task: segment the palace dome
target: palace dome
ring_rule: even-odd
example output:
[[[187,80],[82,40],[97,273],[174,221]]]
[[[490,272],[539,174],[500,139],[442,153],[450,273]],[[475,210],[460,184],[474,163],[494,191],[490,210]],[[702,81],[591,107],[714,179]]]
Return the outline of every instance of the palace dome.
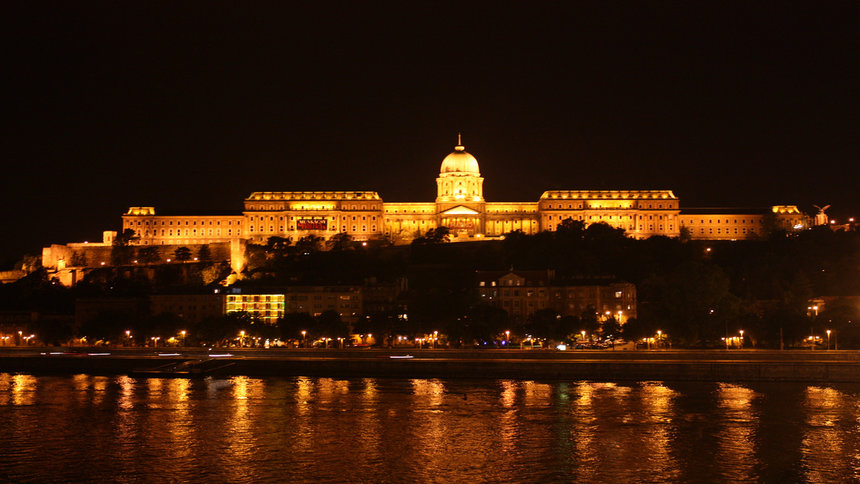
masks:
[[[464,145],[459,144],[454,147],[455,151],[445,157],[441,165],[440,174],[453,173],[459,173],[480,176],[479,167],[476,158],[469,153],[465,151]]]

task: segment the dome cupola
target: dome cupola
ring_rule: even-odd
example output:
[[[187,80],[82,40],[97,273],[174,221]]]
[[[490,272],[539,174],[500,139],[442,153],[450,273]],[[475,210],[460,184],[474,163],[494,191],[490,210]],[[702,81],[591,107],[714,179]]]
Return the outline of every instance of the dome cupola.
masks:
[[[445,157],[442,163],[440,171],[440,175],[449,174],[459,174],[459,173],[476,176],[480,176],[479,167],[476,158],[466,151],[461,141],[461,137],[458,133],[458,144],[455,146],[454,151]]]
[[[446,156],[442,163],[439,176],[437,180],[437,202],[453,202],[457,203],[472,202],[483,202],[482,185],[484,180],[480,175],[479,167],[476,158],[467,152],[462,144],[461,137],[458,133],[458,143],[455,147],[453,152]]]

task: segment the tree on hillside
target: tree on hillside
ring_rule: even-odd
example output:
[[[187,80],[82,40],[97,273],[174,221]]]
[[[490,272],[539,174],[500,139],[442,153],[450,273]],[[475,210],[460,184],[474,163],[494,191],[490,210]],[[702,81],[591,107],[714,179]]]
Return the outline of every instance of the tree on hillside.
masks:
[[[591,223],[586,229],[584,236],[587,241],[607,243],[618,242],[625,239],[625,230],[622,228],[616,228],[604,222]]]
[[[654,335],[657,329],[653,323],[635,318],[631,318],[624,325],[622,334],[627,341],[637,341],[643,338],[650,337]]]
[[[320,250],[320,246],[322,242],[322,238],[318,236],[314,235],[308,235],[303,237],[296,242],[296,248],[299,254],[305,255],[309,255],[317,252]]]
[[[556,232],[558,236],[568,239],[572,238],[575,239],[581,239],[585,232],[585,225],[583,221],[573,219],[569,217],[561,222],[556,228]]]
[[[693,239],[692,238],[692,229],[686,226],[681,226],[679,232],[679,240],[683,242],[688,242]]]
[[[603,321],[600,329],[602,337],[609,340],[613,340],[618,339],[621,333],[621,326],[618,321],[614,316],[610,316],[610,317]]]
[[[151,264],[160,262],[161,260],[159,253],[158,247],[154,246],[146,246],[139,249],[137,257],[139,262],[145,264]]]
[[[83,251],[74,251],[71,258],[69,265],[73,267],[86,267],[88,263],[85,252]]]
[[[530,335],[536,338],[546,338],[555,339],[558,333],[559,323],[561,318],[557,311],[551,308],[546,308],[533,312],[527,319],[523,327],[523,334]]]
[[[193,330],[193,339],[208,344],[218,346],[228,345],[230,341],[237,337],[244,326],[245,320],[244,314],[230,313],[231,314],[207,318],[195,326]]]
[[[280,258],[288,255],[291,247],[291,239],[288,237],[272,236],[268,238],[264,248],[267,259],[272,258]]]
[[[354,248],[353,239],[351,235],[345,232],[341,232],[334,235],[326,242],[326,246],[329,250],[334,251],[338,251],[349,250]]]
[[[191,259],[191,251],[188,247],[182,246],[175,249],[174,254],[174,260],[179,261],[187,261]]]
[[[204,244],[199,247],[197,257],[199,261],[204,262],[211,262],[212,256],[210,248],[208,244]]]
[[[600,327],[600,322],[598,318],[598,314],[594,306],[588,306],[582,313],[580,319],[580,331],[586,331],[587,335],[593,335],[599,331]]]
[[[28,325],[28,331],[36,335],[37,339],[47,345],[54,346],[61,346],[70,340],[74,334],[73,321],[60,319],[48,319],[41,317]]]
[[[41,260],[41,256],[29,255],[24,255],[22,259],[17,262],[14,267],[19,270],[21,270],[29,274],[30,273],[36,271],[42,267]]]
[[[128,311],[101,311],[92,318],[84,322],[78,330],[76,334],[80,337],[86,337],[88,342],[92,344],[98,341],[108,341],[115,342],[121,340],[125,330],[139,326],[139,315]]]
[[[716,341],[725,333],[724,324],[719,324],[721,320],[712,316],[722,311],[726,313],[731,306],[728,299],[734,296],[729,293],[730,281],[724,270],[714,264],[698,261],[687,261],[668,274],[652,276],[641,285],[639,317],[642,323],[649,327],[659,325],[663,333],[671,335],[674,340],[686,345],[698,345]]]
[[[313,317],[306,313],[287,313],[278,322],[278,326],[282,339],[287,340],[294,340],[299,342],[299,344],[303,345],[319,336],[316,323]],[[301,334],[304,330],[305,334]]]
[[[122,233],[118,234],[114,240],[112,245],[111,256],[111,264],[115,266],[128,264],[132,261],[133,251],[132,245],[140,239],[140,238],[133,229],[125,229]]]
[[[321,336],[335,339],[339,337],[349,337],[349,328],[342,320],[340,314],[334,310],[328,310],[315,317],[317,329]]]
[[[470,346],[474,344],[481,345],[485,342],[493,341],[497,335],[511,329],[511,322],[507,312],[499,307],[485,303],[480,303],[471,307],[463,317],[449,323],[444,330],[450,342],[456,345],[463,345]]]
[[[412,243],[414,245],[430,245],[450,242],[450,229],[447,227],[442,226],[432,229],[430,229],[422,236],[415,238]]]
[[[389,347],[393,345],[394,337],[398,335],[411,335],[403,321],[397,316],[396,312],[390,311],[385,312],[377,312],[365,315],[360,318],[353,328],[353,333],[377,335],[375,339],[386,343]]]

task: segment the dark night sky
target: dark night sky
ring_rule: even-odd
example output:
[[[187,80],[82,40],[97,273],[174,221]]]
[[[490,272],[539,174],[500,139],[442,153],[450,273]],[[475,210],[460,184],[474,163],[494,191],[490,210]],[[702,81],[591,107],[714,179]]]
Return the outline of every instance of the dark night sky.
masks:
[[[48,244],[100,239],[101,230],[118,229],[121,214],[131,205],[155,206],[157,210],[241,210],[243,197],[257,190],[373,189],[387,201],[433,201],[439,165],[462,131],[467,149],[479,159],[489,201],[536,201],[545,189],[673,189],[684,207],[796,204],[811,212],[811,204],[833,203],[832,217],[860,216],[860,195],[856,194],[860,161],[860,2],[616,2],[600,0],[591,2],[445,3],[402,2],[384,7],[378,2],[280,2],[269,8],[260,3],[70,2],[52,5],[4,7],[4,112],[6,116],[0,261],[7,263]]]

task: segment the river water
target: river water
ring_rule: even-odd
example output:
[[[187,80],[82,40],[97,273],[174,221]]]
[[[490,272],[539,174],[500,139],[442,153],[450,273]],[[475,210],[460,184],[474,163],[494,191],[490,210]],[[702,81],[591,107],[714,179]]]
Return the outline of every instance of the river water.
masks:
[[[184,379],[137,379],[125,376],[40,376],[0,374],[0,481],[223,482],[571,482],[720,482],[731,481],[806,482],[860,481],[860,385],[815,385],[787,383],[548,382],[500,380],[272,378]]]

